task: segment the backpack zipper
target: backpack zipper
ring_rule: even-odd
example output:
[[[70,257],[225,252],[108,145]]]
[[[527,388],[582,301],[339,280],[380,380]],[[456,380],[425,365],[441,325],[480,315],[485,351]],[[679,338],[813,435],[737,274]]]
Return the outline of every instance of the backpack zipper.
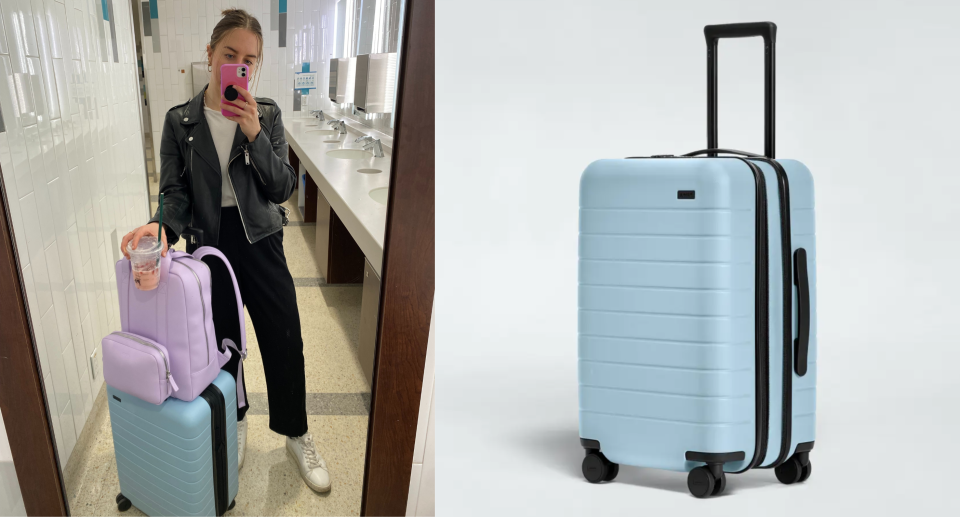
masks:
[[[191,268],[185,265],[181,260],[186,257],[174,258],[173,260],[185,266],[192,273],[196,280],[200,294],[200,297],[202,305],[203,320],[204,324],[203,325],[205,337],[205,348],[207,352],[207,364],[210,365],[210,352],[208,344],[209,342],[206,325],[206,312],[207,314],[205,303],[203,296],[202,284],[196,272]]]

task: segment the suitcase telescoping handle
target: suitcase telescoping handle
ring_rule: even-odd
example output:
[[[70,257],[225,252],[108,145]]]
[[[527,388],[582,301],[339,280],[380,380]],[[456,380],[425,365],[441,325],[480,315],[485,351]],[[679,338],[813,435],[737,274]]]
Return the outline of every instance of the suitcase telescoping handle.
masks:
[[[187,245],[186,252],[191,254],[195,252],[198,248],[203,246],[203,230],[198,228],[188,227],[181,232],[181,237],[185,238]]]
[[[795,342],[795,370],[798,376],[804,376],[807,371],[807,363],[809,343],[810,321],[810,299],[806,252],[804,248],[798,248],[794,254],[794,282],[797,287],[798,321],[798,336]]]
[[[765,52],[765,102],[764,106],[765,120],[765,156],[771,159],[775,158],[775,48],[777,26],[772,22],[754,22],[717,25],[709,25],[704,28],[707,47],[707,122],[708,126],[707,145],[708,149],[716,149],[718,145],[717,76],[717,57],[718,39],[723,38],[763,37]],[[717,156],[712,151],[709,156]]]

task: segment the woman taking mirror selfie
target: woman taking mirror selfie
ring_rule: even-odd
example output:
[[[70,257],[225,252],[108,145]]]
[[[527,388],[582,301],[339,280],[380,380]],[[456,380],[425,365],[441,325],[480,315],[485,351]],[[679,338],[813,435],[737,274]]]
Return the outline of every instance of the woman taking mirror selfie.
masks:
[[[236,276],[240,293],[252,321],[262,356],[268,397],[270,430],[286,436],[286,449],[297,464],[302,477],[310,488],[321,493],[330,490],[331,482],[325,463],[316,447],[307,427],[304,356],[295,286],[283,250],[284,209],[278,206],[290,197],[296,185],[296,173],[289,162],[280,109],[272,99],[252,96],[242,85],[256,75],[264,51],[260,22],[244,10],[228,9],[214,29],[207,47],[209,84],[189,102],[170,108],[165,117],[160,148],[160,191],[163,195],[163,255],[167,254],[167,244],[175,244],[187,228],[202,230],[203,245],[216,247],[228,258]],[[231,337],[230,320],[236,321],[236,313],[214,304],[213,315],[218,344]],[[126,254],[127,243],[133,240],[133,249],[144,235],[158,236],[160,207],[151,221],[123,237],[121,249]],[[248,404],[237,411],[239,466],[243,465],[246,437]],[[232,288],[232,280],[216,278],[227,270],[213,269],[213,299],[219,298],[217,289]],[[234,353],[224,368],[236,378],[242,373],[240,354]],[[221,96],[221,80],[230,85]]]

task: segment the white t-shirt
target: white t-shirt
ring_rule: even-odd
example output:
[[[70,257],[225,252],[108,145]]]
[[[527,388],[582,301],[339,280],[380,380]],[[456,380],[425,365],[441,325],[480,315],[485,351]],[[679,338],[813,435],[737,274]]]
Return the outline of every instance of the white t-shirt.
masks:
[[[238,123],[225,116],[218,110],[214,110],[204,105],[204,112],[212,136],[220,163],[222,179],[221,207],[237,206],[235,192],[229,179],[227,168]]]

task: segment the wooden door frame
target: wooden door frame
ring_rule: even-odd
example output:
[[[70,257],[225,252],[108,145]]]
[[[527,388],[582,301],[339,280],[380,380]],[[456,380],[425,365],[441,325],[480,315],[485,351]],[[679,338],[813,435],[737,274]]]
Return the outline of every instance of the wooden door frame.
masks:
[[[435,94],[434,77],[435,53],[434,0],[406,0],[401,46],[397,109],[383,256],[379,317],[361,511],[361,515],[401,515],[405,513],[411,475],[435,283]]]
[[[53,434],[50,425],[41,372],[21,275],[6,193],[0,172],[0,406],[24,505],[27,515],[67,515],[67,505],[64,485]]]

